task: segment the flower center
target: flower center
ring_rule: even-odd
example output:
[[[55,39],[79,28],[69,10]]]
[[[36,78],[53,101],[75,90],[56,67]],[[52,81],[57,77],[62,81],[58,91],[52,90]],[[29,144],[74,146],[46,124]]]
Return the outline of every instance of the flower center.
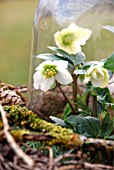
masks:
[[[42,72],[43,75],[48,79],[48,78],[52,78],[56,73],[57,75],[56,65],[46,65],[45,64],[44,69]]]
[[[74,37],[73,33],[69,33],[65,35],[64,35],[62,39],[63,41],[62,42],[63,44],[68,46],[71,45],[74,39]]]

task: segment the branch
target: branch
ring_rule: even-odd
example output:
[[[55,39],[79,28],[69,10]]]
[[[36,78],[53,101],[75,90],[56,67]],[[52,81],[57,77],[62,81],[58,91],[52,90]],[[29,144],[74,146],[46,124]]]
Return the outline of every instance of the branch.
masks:
[[[13,126],[16,122],[17,125],[23,127],[21,128],[25,128],[35,131],[39,132],[38,131],[42,134],[44,134],[48,137],[52,137],[52,139],[46,140],[45,141],[46,144],[51,145],[58,144],[62,144],[66,146],[72,148],[70,147],[78,146],[82,147],[86,145],[86,147],[90,149],[90,146],[92,146],[92,149],[96,149],[96,147],[99,148],[103,146],[106,150],[111,151],[113,150],[114,146],[114,141],[106,140],[101,139],[87,138],[78,134],[73,133],[71,130],[64,128],[63,128],[60,126],[56,126],[55,124],[51,123],[48,122],[37,117],[38,116],[31,111],[24,107],[18,106],[8,106],[4,108],[7,110],[8,114],[8,118],[12,124]]]

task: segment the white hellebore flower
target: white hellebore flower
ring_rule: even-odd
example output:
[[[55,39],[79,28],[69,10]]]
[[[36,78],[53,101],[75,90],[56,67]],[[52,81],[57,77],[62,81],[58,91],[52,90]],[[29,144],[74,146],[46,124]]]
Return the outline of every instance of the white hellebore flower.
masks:
[[[87,72],[85,76],[85,82],[91,81],[91,82],[94,87],[98,87],[103,88],[107,87],[109,82],[109,74],[107,70],[107,69],[104,68],[99,65],[91,65]]]
[[[71,76],[67,69],[68,65],[68,62],[66,61],[61,61],[63,60],[54,61],[49,60],[45,61],[39,65],[36,69],[37,70],[34,75],[33,78],[34,80],[34,84],[33,85],[35,89],[40,89],[44,91],[44,92],[50,89],[51,89],[54,84],[55,80],[61,84],[65,85],[71,83],[73,81]]]
[[[81,48],[80,45],[84,45],[89,38],[92,32],[91,30],[82,28],[77,26],[73,23],[71,23],[68,28],[66,28],[59,32],[59,31],[54,34],[54,36],[56,44],[58,47],[59,48],[65,51],[70,54],[76,54],[77,52],[81,52]]]

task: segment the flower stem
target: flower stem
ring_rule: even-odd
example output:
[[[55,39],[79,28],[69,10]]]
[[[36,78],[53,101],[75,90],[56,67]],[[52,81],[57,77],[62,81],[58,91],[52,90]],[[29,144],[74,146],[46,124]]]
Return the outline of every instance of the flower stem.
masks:
[[[65,94],[60,85],[57,81],[56,83],[59,89],[63,95],[65,99],[71,108],[72,112],[75,113],[75,110],[73,106]]]
[[[87,95],[86,100],[86,106],[89,107],[90,94],[90,91]]]
[[[74,75],[73,76],[73,81],[72,85],[73,95],[73,99],[75,112],[74,112],[75,114],[78,110],[77,99],[77,80],[78,76]]]
[[[93,115],[91,116],[96,117],[97,117],[97,95],[96,95],[94,96],[93,97]]]

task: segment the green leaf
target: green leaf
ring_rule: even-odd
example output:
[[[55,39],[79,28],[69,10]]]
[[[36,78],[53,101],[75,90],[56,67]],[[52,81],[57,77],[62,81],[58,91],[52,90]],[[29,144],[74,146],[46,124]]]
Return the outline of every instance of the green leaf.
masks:
[[[114,140],[114,135],[111,135],[111,136],[104,138],[110,140]]]
[[[62,117],[67,117],[71,115],[72,113],[71,107],[70,107],[68,103],[67,103],[64,110],[64,116]]]
[[[47,54],[41,54],[36,56],[36,58],[44,59],[45,60],[50,60],[48,59],[53,60],[61,60],[61,57],[58,56],[53,54],[45,53]]]
[[[68,118],[68,122],[74,126],[78,131],[79,133],[86,136],[87,137],[97,137],[97,135],[99,131],[100,126],[100,122],[99,119],[88,116],[86,117],[75,116],[73,115]]]
[[[58,125],[65,126],[64,120],[61,119],[53,116],[50,116],[51,119]]]
[[[99,62],[97,61],[88,61],[90,62],[85,62],[83,65],[83,69],[86,69],[92,65],[99,64]]]
[[[106,110],[108,109],[106,108],[110,105],[113,106],[113,101],[112,97],[108,88],[107,87],[101,90],[100,88],[96,88],[97,93],[98,95],[97,94],[98,108],[98,113],[100,113]]]
[[[104,25],[106,26],[102,26],[102,28],[103,28],[113,33],[114,33],[114,26]]]
[[[107,138],[111,133],[113,129],[113,122],[110,120],[109,115],[109,114],[105,112],[101,114],[105,114],[103,119],[101,125],[98,137],[103,138]]]
[[[78,101],[77,105],[78,103],[78,108],[81,109],[77,112],[84,117],[86,116],[90,116],[92,111],[91,110],[89,107],[88,108],[86,104],[83,103],[85,102],[79,101]],[[82,98],[82,100],[83,100],[83,99]]]
[[[41,54],[36,56],[36,58],[38,58],[46,60],[62,60],[66,61],[68,60],[64,60],[66,59],[55,54],[44,53],[46,54]],[[72,65],[69,61],[68,63],[69,67],[73,68],[73,63]]]
[[[86,58],[84,53],[80,52],[79,52],[75,54],[72,54],[71,57],[73,58],[73,62],[74,66],[78,65],[82,63],[83,63],[83,62]]]
[[[66,59],[73,64],[73,57],[72,59],[71,54],[69,54],[63,50],[56,47],[52,47],[48,46],[48,48],[60,54],[61,56],[59,57],[64,58]]]
[[[109,70],[114,71],[114,52],[112,55],[105,60],[104,67]]]
[[[70,54],[63,50],[56,47],[52,47],[48,46],[48,48],[58,53],[59,53],[61,58],[65,58],[66,59],[70,62],[75,66],[80,64],[83,63],[83,62],[85,59],[86,58],[84,53],[80,52],[75,54]]]

